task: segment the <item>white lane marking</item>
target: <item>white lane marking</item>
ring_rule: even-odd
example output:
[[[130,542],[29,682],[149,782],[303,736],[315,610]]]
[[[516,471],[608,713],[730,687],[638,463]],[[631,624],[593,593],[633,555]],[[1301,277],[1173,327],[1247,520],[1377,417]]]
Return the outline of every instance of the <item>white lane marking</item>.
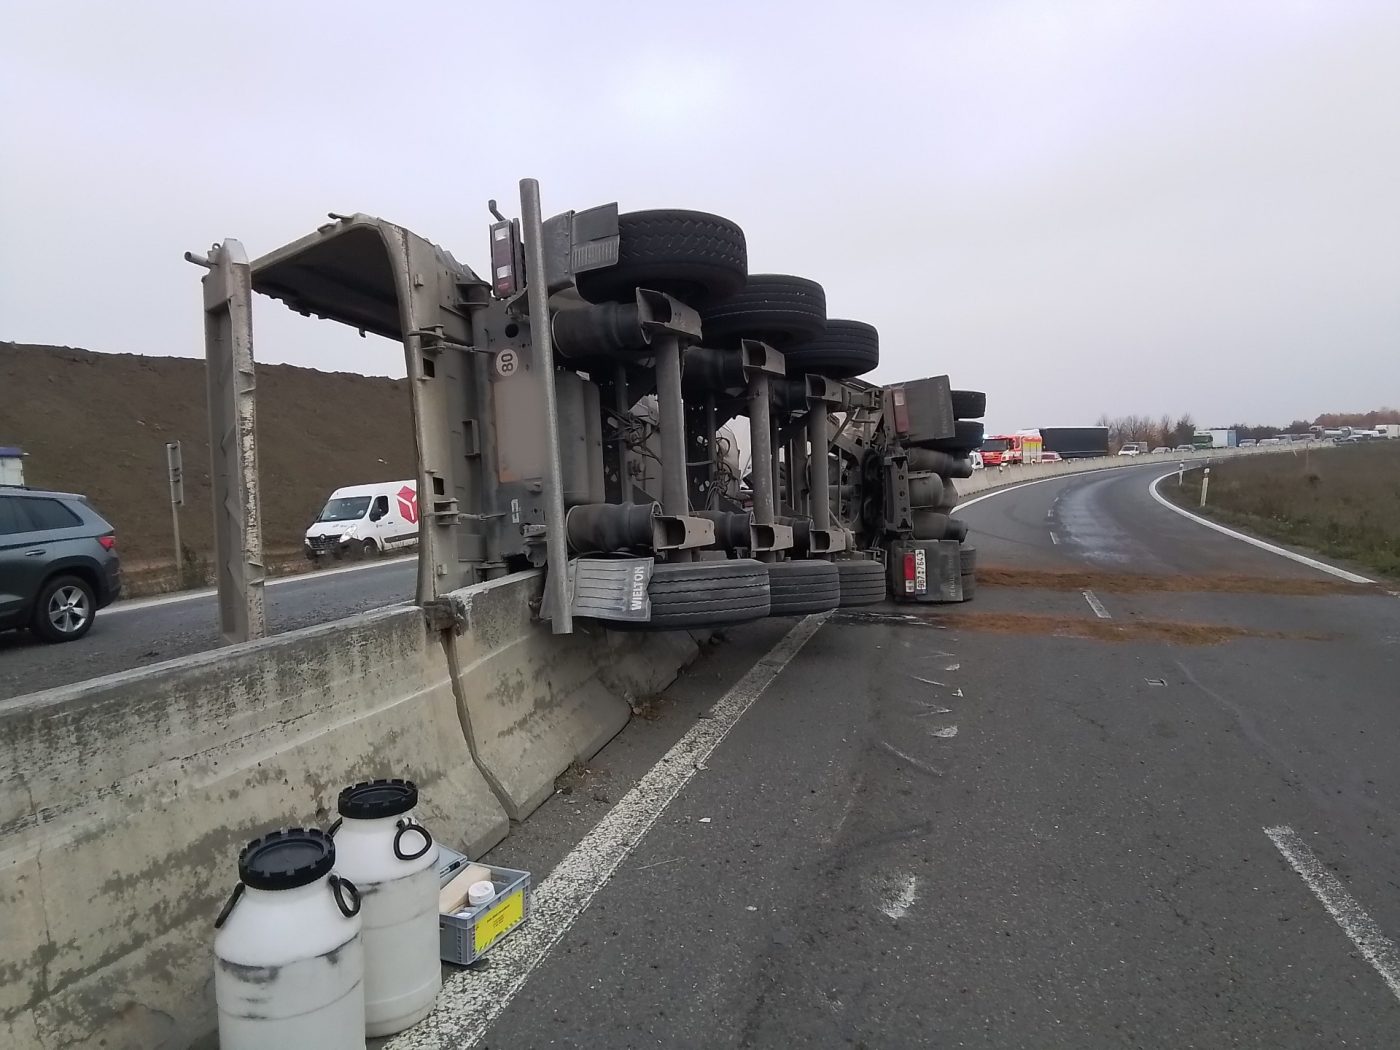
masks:
[[[1105,619],[1112,618],[1102,603],[1094,593],[1090,590],[1084,590],[1082,593],[1087,602],[1097,617]]]
[[[917,899],[917,876],[906,875],[899,882],[886,888],[879,909],[890,918],[897,921],[906,915]]]
[[[1400,951],[1331,872],[1322,863],[1290,826],[1279,826],[1263,830],[1336,922],[1381,976],[1395,996],[1400,1000]]]
[[[533,971],[562,938],[655,822],[734,726],[829,617],[830,613],[808,616],[797,624],[712,707],[709,718],[696,723],[569,853],[531,895],[530,920],[492,952],[490,967],[480,972],[462,970],[445,980],[433,1014],[388,1043],[386,1050],[470,1047],[477,1043],[523,987]]]
[[[290,584],[311,582],[343,574],[402,566],[415,566],[415,561],[408,559],[389,559],[379,562],[371,562],[338,568],[269,579],[265,583],[266,588]],[[217,596],[217,588],[206,588],[197,590],[144,599],[134,599],[115,603],[102,611],[103,617]]]
[[[1053,545],[1058,545],[1060,541],[1057,535],[1053,530],[1049,534]]]
[[[1096,471],[1086,471],[1074,473],[1054,475],[997,488],[968,500],[961,502],[955,506],[954,510],[963,510],[984,500],[1023,488],[1055,481],[1069,480],[1083,477]],[[1098,468],[1101,470],[1110,468]]]
[[[910,675],[911,678],[921,683],[943,688],[947,687],[945,683],[915,675]]]
[[[1183,509],[1168,500],[1157,491],[1160,483],[1170,477],[1175,477],[1175,472],[1156,478],[1149,486],[1149,492],[1157,503],[1203,526],[1256,547],[1350,582],[1362,584],[1374,584],[1374,580],[1362,576],[1241,533]]]

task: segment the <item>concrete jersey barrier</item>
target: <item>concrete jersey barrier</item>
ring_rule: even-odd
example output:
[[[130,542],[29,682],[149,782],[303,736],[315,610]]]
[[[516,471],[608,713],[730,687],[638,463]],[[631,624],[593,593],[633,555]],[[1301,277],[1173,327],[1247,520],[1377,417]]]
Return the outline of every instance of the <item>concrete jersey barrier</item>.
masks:
[[[247,839],[276,826],[330,824],[339,788],[359,778],[409,776],[421,785],[421,818],[446,842],[476,856],[507,835],[510,817],[522,818],[549,796],[555,777],[574,760],[590,758],[629,718],[629,700],[664,688],[698,649],[691,636],[590,634],[559,639],[529,617],[542,577],[531,571],[454,593],[467,612],[465,629],[446,644],[412,605],[383,609],[320,626],[0,703],[0,1046],[15,1050],[102,1046],[112,1050],[186,1047],[213,1029],[211,922],[236,881],[236,852]],[[484,769],[473,761],[467,733],[473,735]]]
[[[976,471],[972,478],[955,480],[955,484],[960,498],[981,492],[1036,479],[1157,463],[1162,465],[1164,472],[1184,463],[1187,469],[1206,465],[1207,461],[1253,455],[1298,451],[1297,447],[1291,445],[1213,449],[1189,453],[1146,453],[1136,456],[1112,456],[1065,460],[1049,463],[1007,465],[1004,470],[993,467]]]

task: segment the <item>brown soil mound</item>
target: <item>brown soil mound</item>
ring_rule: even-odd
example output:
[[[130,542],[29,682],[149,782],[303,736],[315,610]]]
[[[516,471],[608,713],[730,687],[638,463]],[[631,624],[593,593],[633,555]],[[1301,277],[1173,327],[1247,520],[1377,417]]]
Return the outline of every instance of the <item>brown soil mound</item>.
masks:
[[[1236,639],[1260,639],[1326,641],[1334,637],[1326,634],[1256,630],[1233,625],[1160,621],[1135,621],[1127,622],[1066,616],[1014,613],[983,613],[961,611],[951,614],[916,612],[894,614],[864,611],[841,611],[837,618],[849,622],[880,623],[941,629],[962,629],[1004,634],[1070,637],[1112,642],[1159,642],[1184,645],[1213,645]]]
[[[1375,593],[1376,588],[1370,585],[1349,583],[1339,579],[1304,579],[1266,578],[1237,575],[1198,576],[1088,571],[1053,571],[978,566],[978,584],[985,586],[1017,587],[1063,591],[1095,590],[1110,593],[1157,592],[1241,593],[1307,596],[1346,593]]]
[[[212,546],[206,389],[203,360],[98,353],[77,349],[0,342],[0,444],[24,448],[27,485],[83,493],[117,529],[119,548],[132,571],[174,561],[164,446],[167,441],[181,440],[185,472],[185,504],[181,511],[182,541],[198,557],[207,559]],[[259,365],[257,417],[265,547],[270,561],[296,558],[305,529],[334,487],[411,477],[415,461],[407,385],[404,381],[278,365]]]

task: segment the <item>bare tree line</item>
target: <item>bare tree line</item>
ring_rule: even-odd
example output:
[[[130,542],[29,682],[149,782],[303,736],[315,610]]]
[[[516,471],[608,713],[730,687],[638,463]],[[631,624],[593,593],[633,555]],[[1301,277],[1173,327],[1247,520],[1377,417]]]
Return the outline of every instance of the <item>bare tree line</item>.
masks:
[[[1131,442],[1145,443],[1149,448],[1190,444],[1198,426],[1188,413],[1174,419],[1167,414],[1156,418],[1138,415],[1111,416],[1104,412],[1097,421],[1097,425],[1108,428],[1109,447],[1115,452],[1125,444]],[[1242,438],[1262,438],[1283,434],[1306,433],[1311,426],[1337,427],[1345,425],[1357,427],[1373,427],[1380,423],[1400,422],[1400,409],[1381,408],[1367,412],[1321,414],[1313,421],[1295,420],[1285,426],[1235,423],[1229,426]]]
[[[1115,451],[1130,442],[1144,443],[1150,448],[1164,446],[1171,447],[1191,443],[1197,428],[1193,419],[1188,413],[1173,419],[1169,414],[1155,418],[1139,415],[1128,415],[1112,417],[1105,413],[1097,421],[1097,425],[1107,428],[1110,448]]]

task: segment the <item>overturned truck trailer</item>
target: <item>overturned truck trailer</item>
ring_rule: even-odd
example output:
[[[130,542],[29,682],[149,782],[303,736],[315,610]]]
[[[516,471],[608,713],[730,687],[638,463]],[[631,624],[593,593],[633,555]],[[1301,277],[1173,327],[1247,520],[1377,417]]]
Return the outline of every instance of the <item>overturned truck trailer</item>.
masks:
[[[531,566],[549,566],[542,615],[564,634],[578,615],[633,629],[703,628],[883,601],[960,601],[972,596],[975,553],[955,518],[956,478],[970,476],[969,453],[980,444],[984,395],[951,389],[946,375],[878,388],[860,379],[879,364],[879,334],[869,323],[827,318],[824,290],[818,283],[791,275],[749,274],[743,230],[723,217],[681,209],[620,213],[614,203],[542,220],[534,180],[523,181],[521,219],[505,219],[491,201],[490,278],[485,280],[442,248],[403,228],[367,214],[335,215],[314,233],[249,262],[236,240],[215,245],[208,257],[190,256],[213,271],[205,280],[210,352],[250,315],[245,298],[260,291],[301,312],[401,342],[410,383],[417,453],[421,537],[417,597],[427,607],[451,590]],[[752,453],[747,471],[737,465],[734,433],[747,430]]]

